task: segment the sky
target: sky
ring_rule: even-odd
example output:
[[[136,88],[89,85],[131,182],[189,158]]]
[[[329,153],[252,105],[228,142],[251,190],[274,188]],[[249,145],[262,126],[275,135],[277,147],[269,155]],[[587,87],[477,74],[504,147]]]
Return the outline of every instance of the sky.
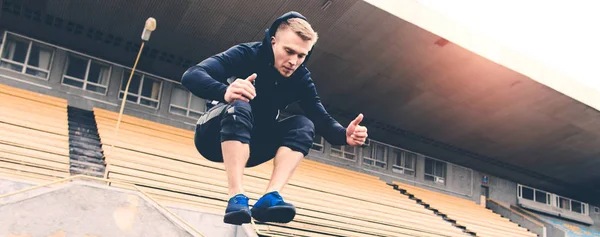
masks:
[[[594,0],[454,0],[365,0],[377,6],[401,7],[403,2],[410,1],[415,1],[440,13],[458,22],[464,26],[488,37],[498,43],[515,50],[569,76],[569,77],[595,89],[600,93],[600,13],[600,1]],[[387,1],[397,1],[398,5],[394,6],[388,2],[384,4],[377,3]]]

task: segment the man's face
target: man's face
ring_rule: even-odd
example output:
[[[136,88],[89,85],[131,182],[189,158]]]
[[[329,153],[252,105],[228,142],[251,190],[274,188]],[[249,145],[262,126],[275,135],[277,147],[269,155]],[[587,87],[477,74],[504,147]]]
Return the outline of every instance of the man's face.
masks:
[[[313,45],[311,41],[306,41],[304,40],[289,28],[278,31],[271,41],[274,54],[274,66],[282,76],[287,77],[291,76],[298,67],[298,66],[302,64]]]

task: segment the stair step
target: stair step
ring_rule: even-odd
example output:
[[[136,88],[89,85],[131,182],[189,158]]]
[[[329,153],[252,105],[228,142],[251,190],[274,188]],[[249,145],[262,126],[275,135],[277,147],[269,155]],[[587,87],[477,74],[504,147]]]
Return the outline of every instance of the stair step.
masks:
[[[70,121],[74,122],[79,123],[96,124],[95,119],[93,116],[81,116],[77,115],[79,116],[69,116]]]
[[[101,142],[99,138],[98,139],[88,138],[77,136],[72,136],[69,138],[69,142],[74,141],[83,142],[81,143],[97,144],[101,144]]]
[[[98,131],[96,127],[89,127],[79,126],[75,126],[71,124],[72,125],[68,125],[69,127],[69,132],[79,133],[83,134],[87,133],[93,135],[97,135],[98,133]]]
[[[93,114],[93,111],[88,110],[75,107],[68,106],[70,107],[68,108],[70,112],[77,113],[89,113]]]
[[[86,111],[86,112],[71,110],[73,111],[70,111],[71,114],[69,115],[76,117],[92,117],[94,116],[93,112],[89,111]]]
[[[68,128],[84,128],[97,130],[97,124],[91,122],[81,121],[69,121],[68,125],[71,126]]]
[[[70,162],[72,165],[77,166],[87,166],[91,167],[95,169],[102,170],[105,168],[104,163],[105,162],[99,163],[101,164],[95,163],[96,161],[94,160],[93,162],[89,162],[85,160],[79,160],[71,159]]]
[[[73,154],[70,159],[72,161],[78,161],[87,163],[91,163],[98,164],[104,166],[104,158],[91,157],[80,155]]]
[[[78,123],[68,122],[69,129],[80,128],[90,129],[93,130],[93,129],[97,130],[97,128],[95,124],[90,124]]]
[[[77,141],[82,138],[89,140],[89,141],[85,143],[90,143],[94,144],[99,143],[100,138],[99,135],[95,134],[90,134],[74,131],[69,133],[71,133],[70,139],[76,141]]]
[[[70,121],[76,123],[94,124],[96,124],[95,117],[91,116],[84,116],[79,115],[75,116],[68,116],[69,120]]]
[[[75,139],[70,141],[70,145],[68,146],[72,147],[84,149],[95,150],[102,150],[102,148],[100,144],[98,143],[90,143],[82,142],[78,140]]]
[[[73,111],[71,115],[69,116],[76,117],[93,117],[94,115],[93,113],[89,113],[79,112]]]
[[[75,131],[69,131],[69,136],[77,136],[92,139],[99,140],[99,139],[98,135],[92,134],[88,134]]]
[[[431,211],[436,215],[443,219],[445,221],[450,223],[455,227],[468,234],[472,236],[476,236],[476,234],[467,229],[465,226],[461,226],[456,224],[456,220],[450,219],[448,218],[446,214],[440,212],[436,209],[431,207],[430,205],[425,203],[420,199],[400,188],[396,185],[389,185],[393,187],[393,189],[406,196],[410,199],[415,201],[418,204]]]
[[[105,156],[99,151],[85,149],[74,147],[72,147],[68,150],[70,150],[71,154],[76,155],[91,157],[98,158],[100,159]]]
[[[93,118],[94,116],[93,114],[83,113],[72,112],[74,113],[68,116],[71,116],[69,117],[78,118]]]
[[[70,168],[70,173],[73,174],[81,174],[96,177],[104,177],[104,170],[100,171],[85,169],[73,167]]]

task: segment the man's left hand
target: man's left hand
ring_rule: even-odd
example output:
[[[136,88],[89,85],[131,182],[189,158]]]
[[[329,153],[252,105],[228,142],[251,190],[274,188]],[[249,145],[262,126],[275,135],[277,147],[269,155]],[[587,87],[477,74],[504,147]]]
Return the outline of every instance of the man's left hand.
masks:
[[[348,145],[355,146],[359,146],[364,144],[368,136],[366,127],[359,125],[363,118],[363,114],[359,114],[349,125],[346,130],[346,140]]]

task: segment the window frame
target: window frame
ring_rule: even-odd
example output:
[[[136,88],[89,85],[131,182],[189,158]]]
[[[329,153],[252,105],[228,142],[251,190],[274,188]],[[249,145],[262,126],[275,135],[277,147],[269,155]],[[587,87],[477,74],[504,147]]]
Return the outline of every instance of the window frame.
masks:
[[[521,184],[517,184],[517,197],[523,199],[530,201],[533,201],[540,204],[544,204],[545,203],[537,202],[536,197],[536,191],[546,193],[547,202],[545,204],[562,210],[572,212],[578,214],[584,215],[588,215],[588,209],[590,204],[558,195],[545,191],[537,189]],[[523,187],[533,190],[533,200],[522,197],[522,191]],[[573,211],[573,202],[579,203],[581,206],[581,212]],[[561,200],[565,200],[568,204],[570,208],[562,208],[561,205],[562,204]]]
[[[366,165],[371,167],[375,167],[381,169],[387,169],[388,165],[389,153],[391,146],[374,140],[370,140],[369,145],[365,147],[372,147],[371,148],[370,151],[370,156],[366,156],[365,150],[366,152],[366,150],[364,146],[362,149],[361,155],[362,163]],[[381,147],[384,149],[383,161],[377,159],[376,157],[377,151],[375,150]],[[377,165],[378,163],[383,165],[383,167]],[[372,164],[365,162],[366,161],[372,162]]]
[[[393,161],[392,166],[392,172],[397,173],[410,175],[412,176],[416,174],[416,165],[418,157],[417,153],[412,152],[402,149],[395,147],[391,148],[394,149],[401,151],[401,165],[397,165],[396,164],[396,160]],[[416,155],[412,161],[412,169],[405,167],[407,166],[402,166],[402,165],[406,165],[406,154],[409,153]],[[406,171],[408,171],[412,172],[411,174],[407,174]]]
[[[70,87],[81,89],[85,91],[102,95],[106,96],[108,93],[113,66],[110,64],[105,63],[80,54],[67,52],[67,56],[65,62],[65,66],[62,75],[61,84]],[[108,67],[108,77],[106,86],[92,82],[88,81],[89,72],[91,67],[92,61],[94,62]],[[85,76],[83,80],[72,76],[66,75],[70,61],[69,60],[69,56],[77,57],[84,60],[87,60],[87,64],[86,69]],[[103,93],[98,92],[86,89],[88,84],[98,87],[105,87],[105,92]],[[79,87],[71,85],[64,83],[65,78],[83,83],[83,87]]]
[[[517,197],[538,203],[547,205],[551,206],[554,205],[553,202],[552,193],[547,192],[542,190],[536,189],[535,188],[520,184],[518,184],[517,187],[518,191],[517,192]],[[523,187],[528,188],[526,189],[531,189],[533,193],[533,199],[524,198],[523,195]],[[545,203],[537,201],[537,197],[536,194],[537,192],[541,192],[546,194],[546,201]]]
[[[191,108],[191,103],[192,99],[194,96],[190,91],[185,89],[184,87],[177,84],[174,84],[171,92],[171,97],[169,103],[169,110],[168,108],[169,113],[176,115],[188,117],[188,118],[199,119],[194,117],[190,116],[190,112],[198,113],[198,114],[202,115],[207,112],[206,111],[206,105],[205,104],[204,109],[205,111],[199,111],[192,109]],[[188,100],[187,104],[188,104],[187,108],[186,108],[182,106],[176,105],[172,103],[172,99],[173,91],[176,89],[181,89],[185,90],[187,94]],[[172,107],[186,111],[186,115],[177,114],[172,112]],[[206,104],[206,100],[199,98],[202,99]]]
[[[584,214],[586,213],[585,208],[585,203],[571,199],[570,200],[570,208],[571,212],[579,213],[580,214]],[[580,207],[581,212],[578,212],[574,211],[574,203],[578,203]]]
[[[443,179],[443,183],[445,186],[447,177],[448,162],[443,161],[427,156],[425,157],[424,158],[424,169],[423,176],[426,182],[427,181],[437,183],[435,180],[436,178],[440,179],[439,178]],[[445,168],[443,173],[444,177],[439,176],[435,175],[436,171],[436,163],[443,163]],[[433,161],[433,171],[432,169],[433,174],[429,174],[425,171],[427,162],[427,159],[429,159]],[[428,181],[427,176],[433,177],[433,180],[429,180]]]
[[[3,61],[12,64],[17,65],[22,67],[21,71],[13,70],[8,68],[4,68],[0,67],[2,69],[11,71],[15,72],[35,78],[39,80],[48,81],[50,76],[50,74],[54,61],[56,53],[57,48],[49,44],[32,38],[17,34],[7,31],[5,31],[2,38],[2,47],[0,47],[0,62]],[[6,46],[7,39],[9,34],[13,37],[24,41],[28,41],[28,46],[25,58],[24,63],[17,62],[12,60],[3,58],[2,55]],[[51,54],[49,65],[49,69],[44,69],[33,66],[28,65],[32,47],[34,42],[42,47],[50,49],[52,53]],[[28,68],[46,73],[46,77],[45,78],[25,73]]]
[[[140,72],[136,70],[133,74],[134,76],[136,73],[141,75],[140,80],[140,86],[136,95],[131,92],[126,92],[128,96],[132,95],[137,97],[137,102],[126,100],[127,102],[135,104],[156,110],[160,109],[162,92],[164,84],[164,81],[151,75],[147,75],[147,73]],[[159,88],[158,97],[157,99],[149,98],[141,95],[144,83],[146,76],[148,76],[153,79],[157,80],[160,84]],[[132,70],[123,70],[121,83],[119,85],[119,91],[117,94],[118,101],[122,101],[125,96],[125,91],[121,88],[124,82],[126,83],[129,78],[125,76],[128,72],[132,72]],[[151,106],[140,103],[143,96],[143,100],[144,99],[152,101],[157,103],[156,107]],[[123,96],[120,95],[123,93]]]
[[[358,149],[355,148],[357,147],[346,145],[342,145],[341,144],[340,149],[335,148],[333,145],[329,147],[329,155],[336,158],[340,158],[344,160],[353,161],[357,161],[359,154]],[[354,151],[353,153],[347,152],[345,150],[346,147],[352,147]],[[346,159],[345,154],[350,154],[354,155],[354,158],[353,159],[347,158]],[[339,156],[331,152],[335,150],[337,152],[343,153],[341,154],[343,155]]]
[[[321,153],[324,153],[325,151],[325,140],[323,136],[319,135],[321,139],[320,138],[320,143],[315,143],[313,137],[313,142],[310,149],[313,151]],[[322,148],[320,150],[314,149],[315,146]]]
[[[564,210],[571,211],[572,211],[572,204],[570,199],[560,196],[557,195],[557,207]],[[564,200],[568,205],[568,210],[567,208],[563,208],[562,205],[563,202],[560,201]]]
[[[536,190],[530,187],[526,186],[520,186],[520,190],[519,195],[520,195],[519,197],[527,200],[534,201],[535,203],[536,199],[536,195],[535,197],[536,191]],[[531,199],[524,197],[524,189],[528,189],[531,190]]]
[[[44,45],[53,49],[53,55],[51,60],[50,69],[51,72],[57,50],[66,51],[64,52],[77,54],[83,56],[105,64],[111,65],[111,67],[116,67],[120,68],[124,71],[131,71],[132,67],[121,64],[90,55],[57,45],[46,42],[30,37],[7,30],[4,30],[3,38],[3,42],[6,42],[6,35],[9,34],[22,38],[33,41],[39,44]],[[164,82],[170,82],[176,84],[181,84],[181,82],[147,72],[137,69],[135,71],[149,76],[159,80],[163,86],[161,86],[161,92],[160,97],[162,94],[162,87],[164,86]],[[1,44],[0,51],[0,56],[3,50],[3,44]],[[33,75],[26,74],[27,76],[34,77]],[[13,71],[15,70],[6,69],[5,70]],[[40,77],[35,77],[39,79]]]

